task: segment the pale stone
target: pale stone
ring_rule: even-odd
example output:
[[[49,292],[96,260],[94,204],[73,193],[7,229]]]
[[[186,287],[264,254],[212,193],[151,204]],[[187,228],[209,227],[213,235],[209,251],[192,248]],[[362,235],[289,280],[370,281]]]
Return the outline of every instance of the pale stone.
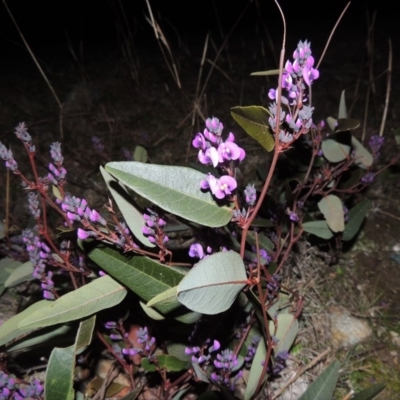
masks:
[[[331,338],[333,346],[337,348],[342,348],[353,347],[370,337],[372,335],[372,331],[367,322],[359,318],[353,317],[348,310],[343,307],[335,307],[333,306],[328,309],[329,314],[331,333]]]

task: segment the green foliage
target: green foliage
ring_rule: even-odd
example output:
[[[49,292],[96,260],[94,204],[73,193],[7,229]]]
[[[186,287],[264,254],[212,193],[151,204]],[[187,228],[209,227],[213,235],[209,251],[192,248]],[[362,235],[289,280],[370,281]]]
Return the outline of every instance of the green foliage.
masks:
[[[214,227],[218,227],[226,225],[230,220],[232,216],[231,210],[227,207],[220,207],[213,199],[209,192],[204,193],[201,191],[198,183],[204,178],[203,174],[190,168],[182,167],[165,166],[146,164],[135,162],[111,162],[106,165],[105,169],[117,179],[128,187],[158,206],[165,210],[188,220],[207,226]]]
[[[231,110],[231,115],[240,126],[244,129],[247,134],[258,142],[263,148],[269,152],[273,150],[275,145],[275,141],[268,123],[268,119],[270,115],[269,111],[263,107],[259,106],[248,106],[246,107],[233,107]]]
[[[18,323],[19,328],[27,330],[35,329],[76,320],[92,315],[101,310],[109,308],[118,304],[123,300],[127,293],[125,287],[119,284],[109,276],[104,276],[93,281],[86,285],[66,294],[53,302],[41,302],[41,306],[39,309],[27,316]]]
[[[177,295],[180,302],[190,309],[197,312],[207,314],[217,314],[227,310],[232,304],[239,293],[246,286],[246,273],[242,258],[234,251],[215,253],[196,264],[179,284],[177,291]]]
[[[322,400],[332,400],[333,393],[335,389],[337,383],[339,372],[340,365],[338,361],[335,361],[327,367],[321,374],[308,388],[305,393],[301,396],[299,400],[313,400],[317,399]]]
[[[128,288],[147,302],[151,300],[161,293],[178,285],[185,275],[152,259],[145,257],[127,257],[116,250],[109,247],[104,248],[95,248],[88,253],[89,257],[103,269],[121,282]],[[161,313],[168,313],[181,305],[175,297],[175,300],[167,301],[163,304],[156,307]]]
[[[74,345],[66,348],[54,348],[50,356],[46,372],[45,393],[45,398],[49,400],[74,400],[73,377],[75,366],[75,357],[91,343],[93,331],[95,323],[95,315],[81,322],[77,333]]]

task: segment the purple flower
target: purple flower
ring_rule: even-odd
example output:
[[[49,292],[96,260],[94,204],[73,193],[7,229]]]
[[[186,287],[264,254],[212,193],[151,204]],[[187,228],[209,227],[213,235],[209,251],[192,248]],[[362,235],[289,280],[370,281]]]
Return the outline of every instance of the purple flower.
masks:
[[[51,157],[55,163],[61,165],[63,161],[63,157],[61,151],[61,143],[57,142],[55,142],[51,144],[50,149],[50,153]]]
[[[208,147],[205,151],[201,149],[198,154],[198,159],[203,165],[212,164],[215,168],[218,164],[219,160],[219,155],[217,149],[214,147]]]
[[[80,240],[85,240],[89,238],[90,237],[96,236],[95,232],[90,231],[86,231],[80,228],[78,228],[77,235]]]
[[[197,148],[201,148],[203,150],[207,149],[206,148],[206,143],[205,138],[202,133],[197,133],[195,137],[192,142],[193,147]]]
[[[232,141],[226,141],[224,142],[219,144],[218,148],[219,162],[222,163],[226,160],[235,160],[239,159],[239,161],[242,161],[245,157],[245,151]]]
[[[189,256],[192,257],[196,258],[196,257],[200,259],[204,258],[204,251],[202,245],[198,243],[193,243],[190,247],[189,252]]]
[[[203,190],[209,188],[214,196],[219,199],[223,199],[227,195],[232,194],[232,191],[236,189],[237,183],[234,178],[227,175],[222,176],[220,179],[216,179],[212,174],[208,174],[206,180],[203,180],[200,185]]]

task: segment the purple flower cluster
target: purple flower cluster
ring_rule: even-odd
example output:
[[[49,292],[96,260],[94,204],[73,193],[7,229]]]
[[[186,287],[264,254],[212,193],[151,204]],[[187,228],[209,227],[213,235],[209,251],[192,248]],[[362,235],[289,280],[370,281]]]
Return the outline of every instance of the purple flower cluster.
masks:
[[[206,127],[203,133],[197,133],[191,144],[199,150],[198,159],[203,165],[211,165],[215,168],[219,167],[223,172],[228,174],[217,178],[210,173],[206,177],[201,183],[200,187],[205,190],[210,189],[211,193],[218,199],[222,199],[230,195],[237,187],[237,183],[234,177],[233,164],[242,161],[245,157],[245,151],[236,144],[234,135],[230,132],[225,142],[222,138],[223,125],[218,118],[213,117],[206,120]]]
[[[52,158],[54,163],[49,163],[48,167],[50,171],[47,177],[50,182],[57,186],[58,185],[64,183],[67,171],[62,165],[63,161],[63,157],[61,151],[61,143],[56,142],[51,145],[50,152]]]
[[[261,249],[259,250],[260,262],[262,264],[270,264],[272,260],[271,256],[268,253],[265,249]],[[257,250],[255,246],[252,246],[252,250],[255,254],[257,251]],[[254,259],[252,261],[258,262],[257,261],[257,256],[255,255]]]
[[[133,356],[140,353],[142,355],[148,357],[151,355],[152,349],[156,341],[155,337],[149,336],[148,330],[147,326],[143,328],[139,328],[137,334],[137,342],[142,346],[137,348],[125,348],[121,350],[124,355]]]
[[[370,172],[367,173],[361,177],[361,182],[364,184],[371,184],[373,182],[375,175],[374,173]]]
[[[261,339],[259,336],[254,336],[252,340],[251,345],[248,346],[248,352],[246,356],[245,357],[245,361],[246,363],[250,363],[253,359],[257,350],[258,345]]]
[[[17,385],[16,379],[1,371],[0,372],[0,400],[7,400],[12,399],[16,400],[31,399],[39,399],[43,392],[44,388],[42,383],[38,379],[34,379],[29,385]]]
[[[166,226],[167,222],[163,219],[154,211],[150,209],[147,209],[148,214],[142,214],[145,221],[145,225],[142,229],[142,233],[146,236],[150,242],[156,244],[160,247],[163,248],[166,242],[170,241],[168,237],[164,232],[164,227]]]
[[[192,354],[192,355],[191,359],[193,363],[199,364],[199,365],[209,361],[211,357],[211,353],[219,350],[220,348],[220,343],[216,340],[214,340],[212,345],[207,348],[200,348],[199,346],[187,347],[185,350],[185,354],[189,355]],[[210,339],[206,339],[205,344],[206,344],[210,343]],[[204,354],[206,349],[208,354]]]
[[[286,361],[289,357],[289,353],[285,350],[277,353],[274,360],[272,372],[273,375],[278,375],[286,366]]]
[[[285,123],[284,129],[280,129],[279,136],[279,141],[283,144],[287,145],[294,141],[300,134],[307,133],[312,125],[312,115],[314,108],[304,104],[308,101],[307,94],[307,87],[320,76],[317,69],[313,68],[314,63],[314,59],[311,54],[310,42],[304,41],[300,41],[296,49],[293,54],[294,59],[293,63],[288,60],[285,65],[282,77],[282,89],[286,92],[286,96],[281,95],[281,103],[286,106],[289,111],[287,114],[281,107],[279,115],[280,117],[279,125]],[[271,128],[275,133],[277,111],[278,89],[270,89],[268,96],[273,102],[269,108],[270,116],[268,121]]]
[[[8,150],[6,146],[0,142],[0,157],[5,163],[6,168],[13,172],[17,172],[18,170],[18,165],[16,161],[13,156],[12,150]]]
[[[254,206],[254,203],[255,205],[257,199],[257,195],[256,190],[254,184],[248,184],[245,189],[244,191],[245,199],[246,203],[250,206]]]
[[[372,152],[374,159],[378,158],[380,154],[380,150],[384,142],[384,137],[382,136],[372,135],[369,142],[369,146]]]
[[[46,275],[46,265],[52,261],[52,252],[45,242],[41,241],[34,231],[30,229],[25,229],[22,234],[23,240],[29,255],[29,258],[34,268],[33,275],[34,278],[41,280],[41,286],[43,290],[43,296],[45,299],[52,300],[54,299],[54,295],[53,291],[54,287],[54,283],[52,279],[53,274],[50,270]]]
[[[235,389],[235,382],[242,377],[243,373],[244,372],[240,371],[231,379],[232,374],[236,371],[239,366],[239,362],[237,356],[232,350],[226,349],[217,355],[214,361],[214,365],[217,370],[211,374],[211,379],[216,382],[222,383],[227,386],[229,386],[232,393]]]
[[[280,275],[274,274],[273,274],[271,278],[268,281],[266,286],[268,291],[268,292],[267,296],[269,301],[271,301],[275,299],[278,295],[281,287],[281,282],[282,278]]]
[[[28,207],[31,214],[35,220],[39,219],[41,214],[41,211],[39,207],[38,193],[34,192],[29,192],[28,195]]]

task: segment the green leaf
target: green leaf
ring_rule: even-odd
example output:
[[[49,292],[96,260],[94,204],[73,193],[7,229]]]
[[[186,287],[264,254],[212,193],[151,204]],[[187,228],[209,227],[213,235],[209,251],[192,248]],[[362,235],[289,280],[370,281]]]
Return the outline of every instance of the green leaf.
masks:
[[[6,257],[0,260],[0,285],[5,285],[10,276],[22,263],[10,257]]]
[[[13,287],[23,282],[30,281],[34,279],[32,274],[33,272],[33,267],[32,262],[28,261],[15,268],[14,270],[9,276],[5,282],[4,285],[6,287]]]
[[[359,127],[360,123],[358,120],[347,118],[339,118],[336,122],[336,126],[334,131],[335,133],[344,132],[348,131],[353,130]]]
[[[239,125],[243,128],[246,133],[254,139],[269,152],[273,150],[275,145],[274,135],[272,135],[268,121],[270,114],[268,110],[260,106],[247,106],[245,107],[235,107],[231,108],[231,115]]]
[[[81,322],[76,337],[75,344],[66,348],[54,348],[49,358],[46,372],[45,389],[45,398],[48,400],[74,400],[73,378],[75,369],[75,359],[76,355],[90,344],[95,323],[95,316],[94,316]]]
[[[308,388],[305,393],[301,396],[299,400],[331,400],[334,391],[336,386],[340,365],[338,361],[335,361],[329,365],[320,375]]]
[[[45,398],[48,400],[74,400],[73,378],[75,365],[75,346],[73,345],[66,348],[54,348],[49,358],[44,389],[45,391]]]
[[[327,222],[324,220],[319,220],[317,221],[310,221],[302,224],[304,231],[315,235],[321,238],[329,240],[333,237],[333,233],[332,232],[329,228]]]
[[[13,345],[7,348],[7,352],[12,352],[20,350],[28,349],[41,344],[49,345],[53,340],[56,341],[60,340],[60,337],[70,333],[72,327],[69,325],[61,325],[54,329],[48,328],[43,334],[43,330],[37,331],[30,334],[28,338],[24,340],[20,341]]]
[[[95,248],[88,253],[89,257],[103,269],[121,282],[127,287],[147,302],[166,290],[178,285],[185,275],[165,265],[146,257],[136,256],[129,258],[125,256],[118,251],[110,247]],[[176,303],[156,306],[157,310],[164,314],[180,306],[179,301],[174,302]]]
[[[343,90],[341,94],[340,102],[339,106],[338,117],[340,119],[346,119],[347,117],[347,110],[345,96],[345,90]]]
[[[149,307],[153,307],[160,304],[166,304],[175,303],[175,302],[177,298],[177,286],[168,289],[154,297],[147,303],[148,308]]]
[[[200,188],[200,183],[205,177],[202,173],[186,167],[164,166],[134,162],[110,162],[105,167],[108,172],[127,186],[139,194],[165,210],[188,220],[210,227],[218,227],[226,225],[232,219],[232,210],[225,206],[221,207],[214,200],[210,192],[203,192]]]
[[[372,400],[376,398],[386,387],[386,384],[382,383],[378,383],[354,395],[351,399],[352,400]]]
[[[47,308],[49,301],[45,300],[42,300],[36,303],[35,303],[23,311],[16,315],[15,315],[0,325],[0,346],[5,344],[21,335],[33,330],[29,328],[23,329],[19,327],[19,323],[32,314],[39,310],[43,308]]]
[[[358,166],[359,167],[363,169],[367,169],[372,165],[374,160],[373,157],[369,151],[353,136],[352,137],[352,144],[354,152],[354,156],[355,162]]]
[[[158,361],[157,366],[164,369],[169,372],[177,372],[185,369],[187,365],[187,361],[183,361],[171,355],[157,355],[156,357]],[[142,358],[141,365],[145,371],[152,372],[157,370],[156,364],[149,362],[148,358]]]
[[[249,75],[251,76],[265,76],[278,75],[280,71],[279,69],[273,69],[275,70],[262,71],[254,72]]]
[[[143,310],[146,314],[149,317],[154,320],[160,321],[161,320],[165,320],[165,317],[155,309],[148,306],[144,303],[141,300],[139,303]]]
[[[367,212],[371,208],[371,203],[369,199],[364,199],[351,209],[348,213],[348,220],[344,229],[342,237],[344,241],[352,240],[359,230]]]
[[[275,331],[275,326],[273,321],[270,321],[269,326],[270,332],[275,332],[274,334],[273,335],[279,340],[277,344],[274,349],[275,356],[278,352],[285,351],[289,351],[298,333],[299,329],[299,324],[297,319],[292,314],[288,314],[278,314],[277,321],[277,331]]]
[[[342,201],[335,195],[328,195],[320,200],[318,203],[318,207],[321,212],[324,216],[329,227],[333,232],[340,232],[344,231],[344,213]]]
[[[46,306],[41,308],[24,319],[19,324],[19,328],[28,329],[40,328],[83,318],[93,314],[101,310],[112,307],[122,301],[127,293],[126,289],[109,276],[105,276],[96,279],[88,284],[68,293],[54,301],[48,301]]]
[[[91,342],[96,320],[96,316],[94,315],[88,318],[87,318],[80,323],[75,342],[75,350],[76,354],[80,354]]]
[[[256,390],[264,368],[261,363],[266,359],[267,352],[264,339],[262,337],[258,345],[251,367],[249,375],[245,392],[244,399],[247,400],[251,399],[254,394]]]
[[[269,251],[267,252],[271,252],[273,251],[275,246],[269,238],[263,234],[258,234],[259,245],[260,249],[264,249]],[[256,243],[255,234],[253,231],[249,231],[247,236],[247,240],[250,245],[256,246]]]
[[[174,316],[174,319],[182,323],[187,324],[192,324],[197,322],[202,316],[202,314],[197,312],[188,310],[188,311],[176,316]]]
[[[182,280],[178,286],[178,297],[179,301],[191,310],[210,315],[220,313],[226,310],[231,306],[238,294],[246,284],[246,276],[245,267],[243,261],[238,253],[231,251],[213,254],[197,263]]]
[[[137,145],[134,150],[133,157],[133,159],[134,161],[146,163],[148,158],[147,151],[143,146]]]
[[[0,240],[4,238],[5,236],[5,226],[0,220]]]
[[[321,147],[324,157],[329,161],[335,163],[340,162],[346,159],[349,155],[351,150],[351,146],[347,144],[341,143],[335,140],[330,138],[322,141]]]
[[[142,233],[142,229],[145,223],[142,213],[136,209],[133,205],[128,193],[101,165],[100,170],[104,180],[108,188],[123,216],[129,228],[135,237],[144,245],[148,247],[155,247],[155,245],[149,241],[147,237]]]

